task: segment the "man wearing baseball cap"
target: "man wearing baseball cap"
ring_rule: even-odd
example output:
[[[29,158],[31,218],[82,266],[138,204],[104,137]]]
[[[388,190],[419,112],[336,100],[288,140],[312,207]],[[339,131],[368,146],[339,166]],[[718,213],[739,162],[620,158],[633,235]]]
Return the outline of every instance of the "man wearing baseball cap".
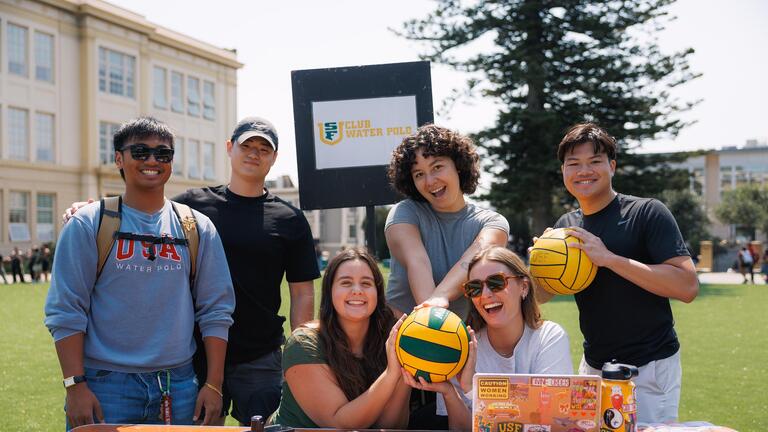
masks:
[[[247,117],[239,121],[226,145],[232,170],[229,184],[187,190],[172,200],[189,206],[210,218],[220,235],[235,290],[234,324],[230,327],[223,386],[224,404],[219,423],[223,425],[231,402],[233,416],[243,424],[250,424],[251,415],[261,415],[265,419],[276,410],[280,400],[282,372],[283,317],[278,314],[280,307],[280,285],[285,275],[291,293],[290,320],[291,330],[314,318],[314,280],[320,276],[311,231],[302,211],[269,192],[264,186],[267,175],[277,159],[278,139],[274,125],[261,117]],[[201,383],[205,382],[206,370],[205,351],[198,350],[195,356],[195,370]],[[74,203],[64,216],[66,220],[85,203]]]
[[[290,324],[292,330],[314,317],[314,279],[320,277],[311,230],[302,211],[269,192],[265,187],[265,180],[277,157],[279,140],[274,126],[268,120],[258,117],[246,117],[237,124],[226,146],[231,165],[230,184],[186,190],[172,200],[187,205],[210,218],[221,237],[234,287],[236,302],[226,355],[223,389],[223,409],[217,423],[223,425],[231,403],[233,416],[243,424],[249,424],[252,415],[262,415],[265,419],[277,409],[281,395],[282,371],[283,317],[278,314],[281,302],[280,287],[283,277],[288,281],[290,294]],[[205,382],[206,372],[205,350],[198,348],[194,358],[195,370],[201,384]],[[63,215],[65,222],[81,207],[88,203],[74,203]],[[203,345],[198,333],[198,347]]]
[[[233,315],[234,323],[230,329],[223,386],[224,402],[221,425],[232,402],[232,415],[242,424],[249,424],[251,415],[261,415],[266,419],[278,406],[281,393],[282,371],[281,367],[284,317],[278,315],[281,302],[280,287],[284,274],[288,282],[290,293],[290,318],[291,330],[314,318],[314,281],[319,275],[312,234],[308,223],[302,211],[269,192],[265,187],[265,180],[277,157],[279,142],[275,127],[266,119],[248,116],[238,123],[226,145],[231,164],[230,184],[189,190],[174,198],[209,217],[218,230],[223,243],[235,291],[236,305]],[[205,378],[205,351],[199,349],[196,356],[196,372]]]

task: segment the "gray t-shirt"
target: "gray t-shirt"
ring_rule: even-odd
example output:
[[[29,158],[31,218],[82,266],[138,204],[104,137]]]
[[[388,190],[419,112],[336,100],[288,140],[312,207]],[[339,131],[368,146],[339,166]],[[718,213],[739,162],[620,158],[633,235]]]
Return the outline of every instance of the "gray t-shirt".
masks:
[[[385,226],[385,231],[393,225],[403,223],[415,225],[421,234],[421,240],[429,257],[434,283],[438,285],[484,228],[494,228],[509,233],[509,225],[506,219],[496,212],[482,208],[470,203],[458,212],[450,213],[436,212],[428,203],[407,199],[395,205],[389,212]],[[393,257],[391,261],[391,269],[386,294],[387,301],[401,311],[407,313],[415,307],[415,301],[409,285],[407,273],[403,265]],[[450,303],[450,309],[461,317],[466,318],[469,306],[466,298],[462,297]]]

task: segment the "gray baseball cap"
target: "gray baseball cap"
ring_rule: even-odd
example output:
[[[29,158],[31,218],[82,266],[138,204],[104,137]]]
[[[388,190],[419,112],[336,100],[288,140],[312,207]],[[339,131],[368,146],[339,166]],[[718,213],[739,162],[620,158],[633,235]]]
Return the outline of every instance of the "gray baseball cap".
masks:
[[[278,151],[278,136],[274,125],[266,119],[258,117],[246,117],[238,122],[235,128],[231,138],[232,143],[240,144],[244,142],[248,139],[255,136],[263,138],[273,146],[274,151]]]

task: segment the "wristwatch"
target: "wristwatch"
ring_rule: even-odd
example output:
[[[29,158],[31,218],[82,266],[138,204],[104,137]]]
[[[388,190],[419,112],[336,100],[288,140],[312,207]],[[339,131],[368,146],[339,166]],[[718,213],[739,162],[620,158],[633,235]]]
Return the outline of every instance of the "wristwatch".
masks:
[[[68,388],[73,386],[79,383],[84,382],[86,381],[86,377],[83,375],[80,375],[76,376],[71,376],[63,379],[63,384],[65,388]]]

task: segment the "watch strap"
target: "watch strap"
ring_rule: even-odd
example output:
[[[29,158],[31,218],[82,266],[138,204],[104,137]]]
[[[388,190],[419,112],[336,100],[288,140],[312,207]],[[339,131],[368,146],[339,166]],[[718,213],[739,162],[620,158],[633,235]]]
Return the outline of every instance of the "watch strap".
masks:
[[[79,383],[84,382],[86,381],[86,377],[83,375],[79,375],[75,376],[72,376],[64,378],[63,381],[64,387],[67,388],[71,387]]]

